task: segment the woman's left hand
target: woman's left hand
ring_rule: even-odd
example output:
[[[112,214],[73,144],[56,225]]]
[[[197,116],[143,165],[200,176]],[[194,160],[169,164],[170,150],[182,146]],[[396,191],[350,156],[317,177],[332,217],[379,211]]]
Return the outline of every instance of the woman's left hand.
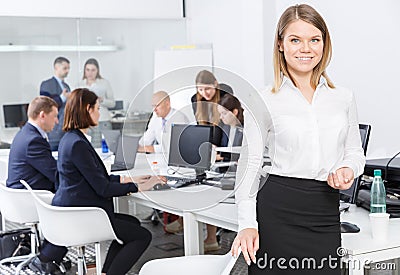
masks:
[[[327,181],[330,186],[335,189],[343,190],[347,190],[351,187],[354,180],[354,173],[352,169],[348,167],[344,167],[340,168],[334,172],[329,174]]]

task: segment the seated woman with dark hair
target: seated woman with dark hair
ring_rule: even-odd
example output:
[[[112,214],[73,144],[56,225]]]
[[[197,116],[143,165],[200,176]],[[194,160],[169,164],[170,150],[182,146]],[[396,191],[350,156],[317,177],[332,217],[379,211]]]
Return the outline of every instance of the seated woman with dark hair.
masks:
[[[243,126],[244,122],[243,109],[239,100],[234,96],[230,94],[225,94],[220,100],[217,109],[220,115],[220,120],[224,123],[222,126],[223,134],[221,140],[221,147],[241,146],[243,137]],[[239,154],[221,153],[219,160],[227,161],[234,160],[238,160]]]
[[[77,89],[72,92],[66,105],[63,129],[66,132],[59,144],[59,154],[57,166],[59,174],[59,187],[52,201],[52,205],[59,206],[88,206],[99,207],[105,210],[110,220],[117,237],[123,241],[123,246],[114,241],[111,244],[102,271],[109,275],[126,274],[139,258],[151,242],[151,233],[146,229],[142,227],[137,219],[128,215],[114,213],[113,202],[112,198],[116,196],[123,196],[129,193],[147,190],[151,189],[154,185],[166,180],[158,177],[142,176],[133,177],[125,176],[109,175],[102,161],[90,143],[87,131],[92,126],[97,126],[100,117],[98,96],[93,92],[86,89]],[[57,246],[45,241],[40,254],[33,262],[34,271],[48,272],[46,264],[53,261],[59,263],[67,251],[65,247]]]

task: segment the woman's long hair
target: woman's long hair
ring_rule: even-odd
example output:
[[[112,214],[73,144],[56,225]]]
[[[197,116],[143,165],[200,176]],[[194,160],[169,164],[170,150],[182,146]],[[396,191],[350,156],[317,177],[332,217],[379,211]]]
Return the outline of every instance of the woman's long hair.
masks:
[[[196,94],[196,98],[197,102],[196,111],[195,115],[196,119],[199,124],[209,124],[218,125],[220,120],[219,118],[219,114],[217,109],[217,105],[220,99],[220,95],[219,86],[217,81],[214,75],[210,71],[204,70],[197,74],[195,82],[196,82],[196,90],[198,85],[210,85],[215,86],[216,91],[214,97],[208,101],[204,99],[202,95],[198,91]],[[208,104],[212,104],[211,111],[212,115],[210,116],[208,111],[209,109]]]
[[[93,65],[97,68],[97,72],[96,79],[102,79],[102,75],[101,77],[100,72],[99,64],[97,60],[93,58],[91,58],[87,60],[84,65],[83,77],[82,78],[83,80],[86,79],[85,72],[86,66],[89,65]]]
[[[314,26],[321,31],[324,46],[323,49],[323,55],[321,61],[314,67],[310,81],[311,87],[316,88],[322,75],[325,78],[329,87],[334,88],[335,86],[328,77],[325,71],[331,59],[332,53],[332,48],[330,36],[326,23],[322,17],[315,9],[310,6],[305,4],[300,5],[297,5],[287,8],[280,18],[278,22],[275,37],[273,54],[274,74],[274,84],[272,92],[277,92],[282,84],[283,76],[289,77],[296,86],[298,85],[290,74],[288,70],[286,61],[284,55],[284,53],[279,50],[279,46],[282,42],[284,33],[289,25],[295,21],[301,20]]]
[[[244,118],[243,113],[244,109],[243,109],[239,100],[234,96],[230,94],[225,94],[221,99],[219,103],[219,105],[220,105],[231,112],[233,112],[235,109],[238,110],[238,114],[236,116],[239,123],[240,121],[240,125],[239,126],[243,127],[244,122]]]

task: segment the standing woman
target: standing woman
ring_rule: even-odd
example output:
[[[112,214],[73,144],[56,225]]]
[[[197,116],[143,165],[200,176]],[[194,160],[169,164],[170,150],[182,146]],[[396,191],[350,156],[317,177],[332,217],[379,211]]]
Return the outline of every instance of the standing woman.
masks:
[[[142,176],[132,177],[126,176],[108,175],[105,166],[89,141],[90,138],[87,134],[89,127],[96,126],[100,117],[98,96],[93,92],[87,89],[76,89],[71,94],[66,106],[63,129],[66,133],[60,142],[58,163],[59,181],[59,187],[54,197],[52,204],[56,206],[90,206],[99,207],[105,210],[110,220],[117,237],[123,241],[123,246],[113,241],[108,251],[103,268],[103,272],[109,275],[120,274],[126,274],[150,244],[151,234],[148,230],[140,226],[139,221],[132,216],[114,213],[112,197],[123,196],[133,192],[148,190],[161,180],[156,177]],[[44,246],[42,253],[48,252],[48,257],[54,257],[58,251],[48,251]],[[60,253],[65,252],[61,248]]]
[[[268,108],[253,122],[245,113],[245,124],[244,131],[249,153],[240,157],[237,178],[241,181],[236,196],[238,206],[239,232],[232,246],[232,252],[236,255],[239,245],[249,266],[249,274],[340,274],[340,258],[335,251],[341,246],[339,214],[339,190],[350,188],[355,177],[362,175],[365,159],[361,145],[355,99],[353,93],[347,89],[335,86],[327,76],[326,71],[332,52],[330,37],[326,24],[318,12],[306,4],[290,6],[282,15],[277,26],[274,49],[274,85],[261,95]],[[264,145],[269,149],[272,166],[265,184],[258,186],[260,180],[259,171]],[[252,141],[258,133],[257,128],[262,132],[262,142]],[[328,257],[337,258],[331,265]],[[285,260],[271,262],[272,258]]]
[[[83,76],[81,81],[79,82],[78,87],[82,88],[86,88],[96,93],[99,98],[100,106],[100,116],[98,128],[96,127],[91,130],[90,134],[93,138],[93,142],[97,147],[101,141],[101,131],[107,129],[112,129],[111,121],[111,116],[109,112],[108,108],[112,108],[115,106],[115,102],[112,89],[110,84],[108,80],[104,79],[101,75],[98,61],[94,58],[90,58],[85,62]]]

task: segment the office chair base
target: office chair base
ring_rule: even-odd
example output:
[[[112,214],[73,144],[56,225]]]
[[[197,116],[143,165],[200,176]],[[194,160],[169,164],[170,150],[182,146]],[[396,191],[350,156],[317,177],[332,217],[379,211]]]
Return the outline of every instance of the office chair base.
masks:
[[[84,247],[78,247],[78,256],[77,263],[78,271],[78,275],[85,275],[87,274],[87,270],[86,261],[84,255]]]
[[[26,255],[10,257],[3,259],[0,262],[0,264],[4,264],[18,262],[23,262],[30,259],[35,256],[37,255],[35,254],[29,254],[27,255]]]
[[[19,275],[20,271],[25,267],[29,265],[29,263],[38,255],[36,254],[29,254],[29,255],[25,255],[27,256],[31,255],[30,256],[30,257],[19,264],[17,266],[15,270],[15,275]]]

